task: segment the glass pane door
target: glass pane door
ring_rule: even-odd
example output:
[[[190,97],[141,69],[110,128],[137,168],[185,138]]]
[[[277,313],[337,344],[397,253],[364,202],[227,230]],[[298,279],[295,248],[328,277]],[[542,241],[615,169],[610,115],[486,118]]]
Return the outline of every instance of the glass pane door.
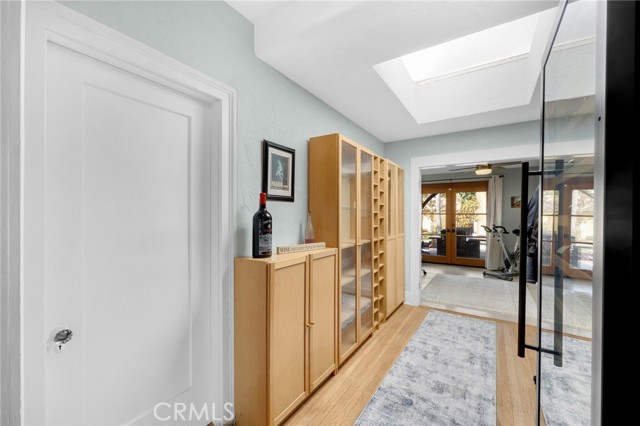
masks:
[[[357,216],[356,206],[357,200],[357,181],[356,168],[357,148],[345,142],[342,142],[341,173],[341,234],[340,239],[342,245],[355,245],[357,228],[356,222]]]
[[[422,234],[421,253],[423,262],[448,262],[446,249],[447,213],[447,199],[448,189],[443,189],[439,190],[424,186],[422,197]]]
[[[556,257],[551,255],[557,246],[570,248],[563,252],[561,265],[564,276],[581,279],[591,279],[593,266],[593,228],[594,192],[593,177],[589,175],[580,178],[575,178],[564,183],[562,198],[563,205],[559,206],[559,193],[556,189],[545,188],[544,194],[545,206],[543,219],[545,232],[542,237],[543,260],[542,265],[545,274],[552,274],[556,265]],[[560,207],[565,214],[564,222],[565,231],[559,245],[554,239],[553,234],[549,231],[556,227],[561,219],[559,213]]]
[[[356,344],[357,310],[356,297],[357,299],[356,284],[356,246],[341,249],[341,280],[340,335],[340,355],[343,356]]]
[[[486,243],[487,234],[483,227],[487,222],[487,180],[479,181],[449,183],[445,185],[439,184],[423,184],[422,191],[423,206],[422,213],[422,242],[421,253],[423,262],[431,262],[483,267],[485,261],[487,244]],[[507,243],[515,245],[515,239]]]
[[[373,176],[373,156],[365,151],[360,151],[360,262],[360,286],[359,311],[361,316],[360,321],[360,331],[359,338],[362,339],[373,328],[373,282],[372,233],[373,229],[372,218],[373,196],[372,197],[373,184],[372,180]]]
[[[340,317],[340,356],[344,355],[356,344],[357,338],[356,332],[357,328],[357,288],[356,283],[357,279],[357,256],[356,245],[357,223],[357,167],[356,163],[357,157],[357,148],[343,141],[341,145],[341,171],[340,194],[341,219],[340,230],[341,265]]]
[[[486,254],[486,243],[487,233],[482,226],[487,226],[487,182],[482,182],[466,184],[459,188],[453,188],[453,198],[455,198],[455,210],[453,219],[451,223],[451,228],[455,233],[455,249],[452,254],[453,259],[451,263],[472,266],[484,266]],[[506,244],[515,245],[515,241],[506,241]]]
[[[542,179],[540,266],[541,275],[535,288],[535,298],[539,314],[538,321],[541,350],[538,355],[539,424],[591,424],[591,339],[592,311],[593,221],[594,203],[598,196],[593,187],[594,160],[595,120],[594,98],[595,88],[596,2],[577,1],[568,4],[544,71],[544,117]]]
[[[371,242],[360,246],[361,258],[360,282],[361,286],[359,303],[360,302],[359,308],[361,317],[360,320],[360,333],[359,337],[362,339],[373,328],[373,292],[372,269],[372,249]]]

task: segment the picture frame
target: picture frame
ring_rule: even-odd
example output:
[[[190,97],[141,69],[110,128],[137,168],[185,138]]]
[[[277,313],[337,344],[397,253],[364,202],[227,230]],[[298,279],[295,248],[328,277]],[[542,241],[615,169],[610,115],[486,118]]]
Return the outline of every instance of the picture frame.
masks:
[[[521,206],[521,197],[519,196],[512,196],[511,199],[511,208],[520,208]]]
[[[262,188],[261,190],[267,194],[267,199],[277,201],[294,202],[295,174],[295,150],[264,139],[263,144]]]

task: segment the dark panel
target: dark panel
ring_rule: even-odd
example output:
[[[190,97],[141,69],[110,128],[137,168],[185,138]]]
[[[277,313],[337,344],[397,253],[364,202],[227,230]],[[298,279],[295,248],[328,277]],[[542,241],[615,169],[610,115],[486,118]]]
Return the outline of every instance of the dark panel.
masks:
[[[640,122],[637,97],[639,60],[636,48],[638,36],[637,32],[640,9],[635,1],[609,1],[607,7],[606,111],[605,123],[604,222],[603,311],[602,394],[602,423],[606,424],[633,409],[621,399],[615,383],[620,380],[615,375],[619,368],[633,368],[636,363],[629,346],[635,339],[635,327],[628,322],[633,316],[633,306],[625,306],[625,302],[637,306],[637,302],[628,294],[632,289],[623,285],[635,281],[640,269],[633,271],[633,243],[638,223],[637,214],[634,221],[634,211],[633,197],[637,187],[634,183],[634,163],[640,159],[635,157],[629,149],[638,144],[638,126]],[[611,337],[617,334],[628,337],[615,340]]]

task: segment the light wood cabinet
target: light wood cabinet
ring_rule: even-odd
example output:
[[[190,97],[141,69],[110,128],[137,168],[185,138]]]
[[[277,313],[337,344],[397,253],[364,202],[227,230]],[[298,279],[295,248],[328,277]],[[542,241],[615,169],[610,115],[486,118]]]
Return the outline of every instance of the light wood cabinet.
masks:
[[[399,279],[397,263],[403,261],[402,255],[394,257],[394,265],[389,264],[389,254],[396,249],[396,227],[400,225],[394,221],[393,233],[389,228],[389,181],[394,183],[393,191],[397,191],[398,167],[392,163],[339,133],[310,138],[308,149],[309,177],[309,209],[314,221],[315,238],[329,246],[338,247],[339,293],[339,362],[346,360],[357,348],[386,318],[386,306],[395,309],[404,298],[404,285],[402,284],[402,296],[398,297],[399,289],[390,282]],[[390,305],[383,300],[393,291],[393,301]],[[388,176],[389,164],[394,166],[393,181]],[[398,210],[399,197],[394,194],[394,209]],[[395,239],[391,243],[386,236],[391,233]]]
[[[338,348],[340,363],[347,359],[373,331],[374,325],[373,216],[373,207],[374,153],[338,133],[309,139],[309,209],[314,221],[315,238],[319,241],[324,241],[327,245],[339,248],[338,259],[339,282],[338,291]]]
[[[373,197],[373,269],[374,273],[373,277],[374,313],[374,326],[377,330],[382,322],[386,321],[384,299],[386,292],[386,224],[386,175],[385,171],[386,163],[385,159],[376,155],[374,159],[373,188],[374,192]]]
[[[336,370],[337,362],[337,292],[336,285],[337,263],[335,248],[329,256],[324,253],[311,255],[309,289],[309,365],[310,391],[312,392],[319,386]]]
[[[404,263],[405,259],[404,252],[404,173],[402,168],[387,160],[386,175],[386,185],[388,197],[388,206],[386,211],[388,218],[386,241],[387,252],[386,257],[387,268],[386,270],[387,276],[385,289],[384,308],[387,317],[393,313],[404,301]]]
[[[336,278],[337,270],[336,249],[324,249],[315,251],[273,256],[266,259],[236,258],[235,266],[235,402],[237,425],[279,425],[337,368],[337,350]]]

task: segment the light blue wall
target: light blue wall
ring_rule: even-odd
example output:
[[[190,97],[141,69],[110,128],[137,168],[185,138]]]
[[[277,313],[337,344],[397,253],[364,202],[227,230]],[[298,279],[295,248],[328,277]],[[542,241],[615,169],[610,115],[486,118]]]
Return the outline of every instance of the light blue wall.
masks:
[[[520,196],[521,171],[520,167],[513,169],[507,169],[502,172],[503,176],[503,188],[502,225],[506,227],[510,232],[515,229],[520,227],[520,209],[511,207],[511,196]],[[533,195],[539,184],[539,177],[535,176],[529,177],[529,185],[528,189],[529,193],[529,199]]]
[[[525,122],[433,136],[389,143],[386,144],[385,156],[399,165],[404,169],[406,174],[410,171],[411,159],[425,156],[491,149],[514,147],[540,144],[540,121]],[[580,116],[564,117],[551,120],[547,123],[546,138],[547,143],[560,143],[569,142],[592,143],[594,139],[594,127],[593,114]],[[409,226],[409,209],[405,207],[405,227]],[[405,194],[409,194],[410,179],[405,178]],[[503,191],[511,193],[516,190],[508,185]],[[507,218],[512,228],[518,224]],[[530,182],[530,190],[534,190],[537,185]],[[508,210],[505,204],[503,212]]]
[[[401,141],[386,144],[386,157],[403,167],[405,172],[409,170],[411,158],[433,155],[480,150],[531,144],[539,142],[539,122],[532,121],[522,123],[486,128]]]
[[[426,156],[505,148],[515,148],[523,146],[540,144],[540,121],[532,121],[434,136],[395,142],[386,144],[385,156],[400,165],[405,171],[404,187],[405,193],[405,251],[407,258],[405,265],[405,276],[410,277],[410,264],[408,255],[411,251],[409,234],[411,229],[410,186],[411,179],[410,168],[412,159]],[[575,142],[586,147],[594,142],[594,115],[587,114],[582,116],[571,116],[552,119],[547,124],[546,136],[548,144],[570,142]],[[517,227],[517,218],[512,214],[514,209],[506,205],[506,201],[503,197],[503,212],[506,216],[503,221],[509,229]],[[504,197],[511,196],[514,191],[514,186],[510,184],[503,188]],[[414,288],[408,280],[405,285],[407,299],[411,297],[409,291]],[[530,191],[536,188],[535,179],[530,179]]]
[[[446,134],[395,142],[386,144],[386,157],[400,165],[405,171],[404,187],[405,193],[405,253],[411,253],[410,236],[411,216],[410,199],[410,167],[412,158],[446,154],[459,152],[476,151],[484,149],[492,149],[539,143],[540,127],[537,121],[507,125]],[[408,293],[412,287],[409,281],[411,265],[407,254],[405,265],[405,275],[407,279],[405,283],[406,296],[409,300]]]
[[[337,131],[383,155],[384,144],[255,56],[253,41],[253,25],[223,1],[171,2],[167,1],[81,2],[71,1],[64,4],[208,75],[236,89],[238,93],[238,170],[237,207],[238,213],[237,256],[251,255],[251,219],[258,206],[258,195],[261,189],[261,140],[266,139],[296,149],[295,203],[269,201],[268,208],[274,218],[274,246],[301,243],[303,225],[306,221],[307,201],[307,138]]]

